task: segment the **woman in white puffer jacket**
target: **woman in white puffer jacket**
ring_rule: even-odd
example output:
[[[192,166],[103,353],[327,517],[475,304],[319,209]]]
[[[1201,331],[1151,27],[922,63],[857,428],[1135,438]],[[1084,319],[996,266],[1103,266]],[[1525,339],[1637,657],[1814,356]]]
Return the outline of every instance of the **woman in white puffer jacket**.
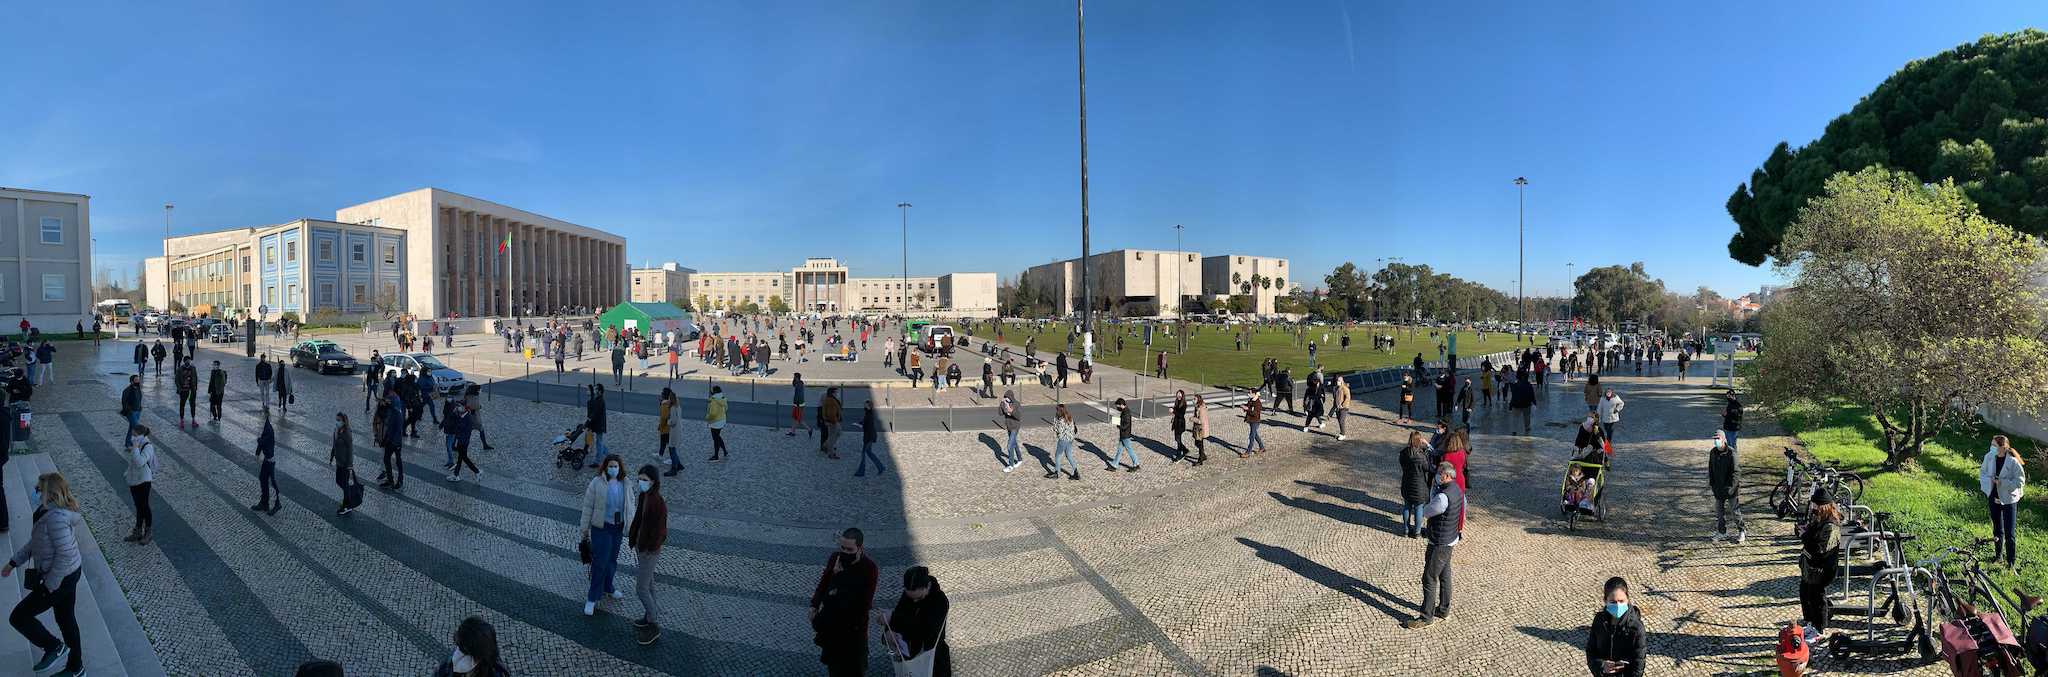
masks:
[[[2016,506],[2023,496],[2026,479],[2021,456],[2004,435],[1993,436],[1991,447],[1983,457],[1980,472],[1980,489],[1987,497],[1996,549],[1994,560],[2002,557],[2010,569],[2016,560]]]

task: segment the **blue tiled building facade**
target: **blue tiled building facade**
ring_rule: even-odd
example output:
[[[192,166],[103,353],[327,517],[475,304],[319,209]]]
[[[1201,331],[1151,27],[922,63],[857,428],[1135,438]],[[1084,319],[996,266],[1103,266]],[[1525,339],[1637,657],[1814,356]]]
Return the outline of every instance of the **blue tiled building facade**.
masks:
[[[258,231],[255,252],[258,262],[257,305],[267,306],[271,318],[288,311],[304,316],[321,309],[332,309],[345,314],[374,312],[380,305],[403,308],[406,295],[405,264],[407,243],[404,230],[368,225],[308,219]]]

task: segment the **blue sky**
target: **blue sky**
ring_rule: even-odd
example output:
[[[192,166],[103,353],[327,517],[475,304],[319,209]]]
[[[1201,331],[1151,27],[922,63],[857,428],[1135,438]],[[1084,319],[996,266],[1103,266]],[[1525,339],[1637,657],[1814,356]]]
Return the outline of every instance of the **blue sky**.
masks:
[[[13,8],[0,122],[0,184],[90,194],[100,263],[127,270],[158,249],[165,201],[176,203],[174,231],[277,223],[428,185],[453,190],[626,235],[632,262],[672,260],[703,270],[786,270],[808,256],[841,256],[860,276],[899,267],[898,201],[911,201],[911,271],[1017,270],[1079,253],[1073,4],[1060,2],[882,2],[610,3],[27,3]],[[1774,277],[1727,259],[1725,199],[1780,139],[1802,144],[1903,64],[1986,34],[2039,25],[2048,9],[2023,3],[1380,3],[1304,0],[1288,2],[1093,2],[1088,8],[1091,215],[1094,248],[1174,248],[1173,224],[1185,224],[1188,250],[1287,256],[1303,274],[1394,255],[1511,291],[1516,262],[1516,176],[1527,176],[1529,292],[1561,292],[1567,267],[1642,261],[1673,288],[1743,293]]]

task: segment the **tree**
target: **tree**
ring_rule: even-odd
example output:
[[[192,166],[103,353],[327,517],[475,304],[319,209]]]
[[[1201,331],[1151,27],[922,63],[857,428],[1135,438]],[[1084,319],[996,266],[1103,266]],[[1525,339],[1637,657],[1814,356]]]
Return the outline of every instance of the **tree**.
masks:
[[[735,308],[737,312],[744,314],[760,314],[761,308],[758,303],[751,301],[746,301],[740,304]]]
[[[780,315],[790,313],[791,309],[787,302],[779,295],[771,295],[767,302],[767,307],[769,312]]]
[[[1908,172],[1925,181],[1951,180],[1990,219],[2033,235],[2048,234],[2048,128],[2048,98],[2040,94],[2048,85],[2048,33],[2030,29],[2014,33],[1988,36],[1904,66],[1844,114],[1829,122],[1820,138],[1796,150],[1781,141],[1729,198],[1725,207],[1739,228],[1727,246],[1732,258],[1756,266],[1775,256],[1789,226],[1809,200],[1824,194],[1828,178],[1840,171],[1854,172],[1875,165]]]
[[[1366,299],[1370,292],[1369,282],[1358,270],[1354,264],[1347,262],[1334,269],[1324,280],[1329,299],[1343,308],[1342,319],[1359,318],[1366,305]]]
[[[702,310],[712,310],[713,306],[707,294],[700,293],[696,296],[695,307]]]
[[[926,302],[930,295],[928,291],[919,291],[914,294],[913,298],[915,303],[915,307],[920,308],[924,308]]]
[[[670,304],[681,310],[688,311],[692,310],[691,302],[686,298],[675,298],[670,301]]]
[[[1889,468],[1918,457],[1925,441],[1954,425],[1969,425],[1971,411],[1989,404],[2032,414],[2048,400],[2048,343],[2043,340],[2043,297],[2036,283],[2045,252],[2043,243],[1980,215],[1963,188],[1950,180],[1925,185],[1911,174],[1874,167],[1829,178],[1824,195],[1805,205],[1786,232],[1777,263],[1780,273],[1798,273],[1790,298],[1772,304],[1762,322],[1767,347],[1757,364],[1756,391],[1767,405],[1839,398],[1868,408],[1884,434]]]
[[[187,308],[181,301],[173,300],[168,303],[168,310],[172,313],[182,313],[186,312]]]
[[[1252,298],[1247,295],[1233,295],[1228,298],[1227,305],[1228,309],[1234,314],[1248,314],[1254,312],[1256,306]]]
[[[1642,262],[1636,262],[1626,267],[1615,265],[1590,269],[1576,280],[1574,286],[1579,291],[1572,302],[1578,313],[1596,326],[1614,326],[1625,320],[1647,321],[1663,301],[1665,290],[1661,281],[1650,278]]]

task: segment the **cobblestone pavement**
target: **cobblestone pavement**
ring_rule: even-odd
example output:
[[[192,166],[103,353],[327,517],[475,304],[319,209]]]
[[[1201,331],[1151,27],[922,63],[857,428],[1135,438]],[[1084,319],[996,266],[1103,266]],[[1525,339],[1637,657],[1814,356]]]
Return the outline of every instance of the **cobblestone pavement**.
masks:
[[[1762,486],[1749,490],[1750,542],[1715,546],[1703,461],[1720,407],[1704,380],[1613,378],[1628,403],[1609,502],[1611,519],[1569,531],[1556,516],[1557,485],[1579,399],[1576,389],[1553,385],[1543,399],[1535,438],[1507,435],[1505,416],[1475,415],[1470,521],[1454,559],[1456,596],[1450,620],[1416,632],[1398,627],[1416,608],[1423,546],[1398,536],[1396,452],[1407,431],[1391,425],[1378,396],[1358,403],[1347,442],[1284,422],[1265,431],[1271,452],[1239,460],[1245,428],[1230,411],[1213,411],[1209,464],[1171,463],[1172,439],[1163,420],[1140,421],[1142,472],[1105,472],[1115,435],[1106,423],[1083,426],[1082,480],[1044,479],[1034,462],[1004,474],[995,459],[1000,438],[975,432],[890,433],[876,449],[889,471],[856,479],[857,436],[841,443],[842,461],[822,458],[811,439],[744,425],[727,431],[731,461],[705,463],[709,437],[700,422],[683,422],[674,435],[687,469],[667,483],[673,531],[656,579],[666,610],[665,637],[652,648],[634,644],[627,621],[640,611],[634,598],[603,601],[595,618],[579,615],[586,570],[576,561],[576,503],[588,470],[556,469],[545,441],[581,416],[567,407],[496,396],[484,404],[484,426],[495,451],[473,446],[484,479],[444,482],[439,440],[427,430],[407,449],[404,491],[371,489],[361,512],[335,517],[339,493],[324,460],[334,410],[356,416],[357,471],[376,473],[358,378],[296,372],[300,401],[281,417],[279,477],[287,507],[274,518],[248,511],[256,492],[254,440],[262,419],[248,359],[207,349],[201,363],[220,358],[234,378],[226,420],[177,430],[169,377],[144,376],[149,422],[165,458],[156,507],[160,536],[148,547],[119,542],[130,515],[115,453],[123,425],[115,413],[130,343],[111,341],[94,361],[67,353],[58,385],[37,395],[38,444],[72,479],[117,579],[170,674],[279,675],[310,656],[345,658],[352,675],[424,674],[447,655],[454,624],[472,613],[493,621],[517,675],[821,675],[804,615],[806,599],[838,529],[860,525],[882,570],[878,608],[893,604],[903,567],[930,565],[954,601],[949,633],[961,675],[1583,675],[1583,638],[1607,576],[1628,576],[1651,629],[1651,674],[1746,674],[1765,668],[1777,625],[1797,615],[1788,527],[1764,515]],[[615,412],[607,445],[633,465],[656,463],[653,419]],[[1027,454],[1041,461],[1053,446],[1050,430],[1026,430]],[[1751,456],[1775,450],[1783,440],[1753,431],[1742,443]],[[1886,672],[1937,674],[1919,665],[1874,665]],[[877,649],[870,673],[889,674]]]

